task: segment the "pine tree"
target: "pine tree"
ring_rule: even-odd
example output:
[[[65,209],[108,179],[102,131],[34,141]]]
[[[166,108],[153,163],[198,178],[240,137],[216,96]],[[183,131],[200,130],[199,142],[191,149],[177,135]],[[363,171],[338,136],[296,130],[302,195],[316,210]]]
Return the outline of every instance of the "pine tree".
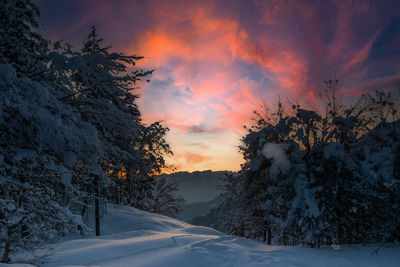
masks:
[[[2,262],[10,262],[14,251],[28,250],[38,244],[75,233],[86,233],[86,228],[81,216],[70,211],[79,211],[84,216],[90,195],[94,195],[96,202],[96,233],[100,235],[99,208],[100,193],[104,194],[117,184],[107,178],[123,171],[129,179],[122,179],[119,184],[123,199],[140,199],[143,204],[152,198],[154,184],[150,178],[166,166],[163,156],[171,151],[164,137],[168,129],[158,122],[146,126],[141,121],[140,113],[135,102],[136,96],[132,94],[137,82],[149,75],[152,71],[135,70],[128,73],[128,67],[132,67],[141,57],[109,52],[109,48],[102,46],[94,27],[80,52],[76,52],[67,44],[64,49],[59,42],[55,43],[52,50],[48,51],[48,42],[32,30],[38,27],[37,20],[40,10],[29,0],[0,1],[0,146],[0,248]],[[173,186],[160,183],[160,188],[166,188],[173,191]]]
[[[0,0],[0,63],[5,63],[10,64],[15,68],[17,75],[25,75],[30,78],[39,79],[43,76],[46,71],[47,51],[47,41],[39,34],[33,31],[39,27],[37,20],[40,14],[39,9],[31,0]]]
[[[71,180],[76,175],[74,164],[83,164],[90,166],[90,162],[97,153],[98,145],[96,136],[89,135],[93,130],[90,125],[83,124],[69,108],[60,104],[48,88],[43,84],[32,81],[25,77],[18,78],[15,71],[11,65],[1,65],[1,75],[0,84],[1,88],[0,107],[1,111],[0,122],[0,146],[1,158],[0,163],[1,199],[2,207],[0,213],[3,235],[2,243],[6,246],[2,261],[10,261],[9,254],[15,249],[30,246],[36,242],[56,239],[61,236],[77,232],[83,232],[85,227],[80,219],[69,211],[68,206],[79,200],[79,194],[71,184]]]
[[[80,52],[74,52],[68,44],[60,53],[56,50],[51,55],[51,65],[52,75],[58,84],[62,84],[59,93],[59,100],[69,105],[79,113],[82,120],[94,126],[103,145],[102,153],[99,157],[99,162],[112,183],[103,179],[107,177],[96,176],[92,178],[92,188],[97,189],[96,183],[100,185],[100,191],[116,203],[131,205],[136,207],[143,208],[141,199],[150,197],[152,188],[150,183],[142,181],[148,179],[154,174],[160,172],[165,165],[164,154],[172,153],[165,139],[165,134],[169,130],[158,121],[147,126],[142,123],[141,116],[136,104],[137,96],[133,93],[137,88],[137,83],[153,72],[138,69],[131,71],[127,68],[135,68],[136,62],[144,57],[134,55],[128,56],[121,53],[110,52],[110,47],[102,46],[102,40],[97,34],[95,27],[92,28]],[[60,49],[60,45],[56,42],[55,49]],[[101,184],[107,184],[107,189]],[[99,194],[95,189],[93,193]]]
[[[79,202],[80,193],[70,182],[79,174],[75,166],[84,165],[91,169],[96,169],[97,160],[92,160],[99,151],[98,140],[94,132],[95,128],[79,119],[71,108],[60,103],[54,95],[55,91],[47,79],[47,41],[32,30],[38,27],[36,19],[39,14],[38,8],[29,0],[16,0],[14,1],[0,1],[0,53],[1,57],[0,62],[0,115],[0,181],[1,185],[0,208],[1,240],[2,262],[9,262],[14,250],[29,249],[34,245],[47,240],[53,240],[68,234],[85,232],[85,226],[79,216],[72,214],[69,208]]]

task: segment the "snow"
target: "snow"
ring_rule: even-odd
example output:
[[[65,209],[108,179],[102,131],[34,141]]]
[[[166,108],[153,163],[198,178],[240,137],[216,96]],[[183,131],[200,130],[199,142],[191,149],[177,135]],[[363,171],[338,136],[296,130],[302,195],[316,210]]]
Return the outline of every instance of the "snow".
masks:
[[[108,213],[101,219],[103,236],[62,242],[48,246],[54,248],[54,253],[43,261],[42,267],[61,266],[155,266],[159,267],[168,266],[322,266],[397,266],[400,261],[400,247],[392,245],[383,247],[376,256],[370,254],[377,246],[344,246],[332,248],[314,249],[299,247],[268,246],[254,241],[227,235],[206,227],[195,226],[167,217],[138,210],[133,208],[122,206],[108,206]],[[28,265],[6,265],[10,266],[30,266]]]
[[[331,157],[344,158],[344,148],[343,144],[337,143],[326,143],[323,150],[324,156],[325,159],[329,159]]]
[[[279,174],[279,172],[284,173],[285,175],[290,168],[290,162],[287,157],[286,154],[285,149],[289,145],[285,144],[266,143],[263,148],[262,150],[262,154],[267,158],[272,158],[274,159],[273,163],[271,167],[271,175],[275,176]]]
[[[0,267],[3,267],[1,266],[6,267],[31,267],[34,265],[26,264],[4,264],[0,263]]]
[[[11,82],[16,79],[16,73],[14,69],[11,65],[7,64],[0,64],[0,81],[4,82],[6,84]]]

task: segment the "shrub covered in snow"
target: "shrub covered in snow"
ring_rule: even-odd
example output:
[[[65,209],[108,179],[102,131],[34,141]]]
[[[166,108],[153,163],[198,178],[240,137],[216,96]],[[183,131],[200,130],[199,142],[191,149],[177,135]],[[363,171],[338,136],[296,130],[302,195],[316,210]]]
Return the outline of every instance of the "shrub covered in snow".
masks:
[[[313,247],[332,244],[363,243],[399,239],[398,227],[400,223],[400,178],[399,174],[400,124],[398,117],[398,103],[391,98],[390,93],[378,92],[374,95],[363,95],[356,106],[347,109],[343,106],[333,107],[333,102],[328,102],[325,115],[321,115],[314,111],[293,106],[294,115],[284,115],[281,104],[272,118],[259,118],[256,125],[243,137],[241,149],[245,160],[239,175],[227,177],[227,182],[224,193],[220,196],[222,203],[219,208],[221,224],[229,226],[231,233],[260,240],[264,242],[286,244],[303,244]]]

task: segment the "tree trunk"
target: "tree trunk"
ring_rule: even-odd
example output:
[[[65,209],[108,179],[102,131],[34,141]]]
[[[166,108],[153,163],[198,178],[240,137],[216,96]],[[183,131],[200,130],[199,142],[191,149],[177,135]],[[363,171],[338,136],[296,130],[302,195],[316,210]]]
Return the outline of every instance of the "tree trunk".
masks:
[[[271,245],[272,242],[271,229],[269,226],[267,230],[268,232],[268,237],[267,244],[270,245]]]
[[[9,252],[10,254],[10,246],[9,242],[6,242],[4,250],[2,259],[1,260],[2,263],[10,263]]]
[[[3,263],[10,263],[10,261],[11,261],[9,256],[10,252],[10,243],[12,238],[11,236],[12,230],[10,228],[12,227],[7,227],[7,234],[8,240],[6,241],[4,249],[3,254],[1,261]]]
[[[94,181],[95,186],[94,190],[95,194],[95,226],[96,236],[100,236],[100,214],[99,199],[100,195],[99,184],[99,179],[97,175],[96,174]]]
[[[84,202],[81,212],[82,219],[84,220],[86,211],[88,204],[88,197],[85,197],[84,200]]]

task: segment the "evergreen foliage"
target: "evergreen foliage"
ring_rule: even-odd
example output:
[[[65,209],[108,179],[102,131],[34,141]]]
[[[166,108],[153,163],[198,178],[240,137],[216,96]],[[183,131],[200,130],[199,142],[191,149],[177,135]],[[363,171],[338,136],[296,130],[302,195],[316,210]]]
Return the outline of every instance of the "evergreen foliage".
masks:
[[[143,123],[136,102],[137,96],[133,93],[137,88],[137,83],[153,72],[134,69],[140,56],[128,56],[121,53],[110,52],[110,47],[102,47],[102,42],[93,26],[81,49],[75,52],[71,46],[57,42],[52,45],[35,31],[38,27],[39,8],[30,0],[0,0],[0,241],[0,262],[11,262],[14,253],[29,250],[39,244],[75,234],[85,234],[88,229],[82,218],[90,209],[90,199],[96,198],[96,220],[98,227],[101,223],[98,210],[99,198],[172,215],[179,209],[182,200],[174,195],[177,186],[164,181],[155,182],[152,176],[160,172],[166,165],[163,157],[167,154],[172,153],[165,138],[168,129],[159,122],[155,122],[148,126]]]

